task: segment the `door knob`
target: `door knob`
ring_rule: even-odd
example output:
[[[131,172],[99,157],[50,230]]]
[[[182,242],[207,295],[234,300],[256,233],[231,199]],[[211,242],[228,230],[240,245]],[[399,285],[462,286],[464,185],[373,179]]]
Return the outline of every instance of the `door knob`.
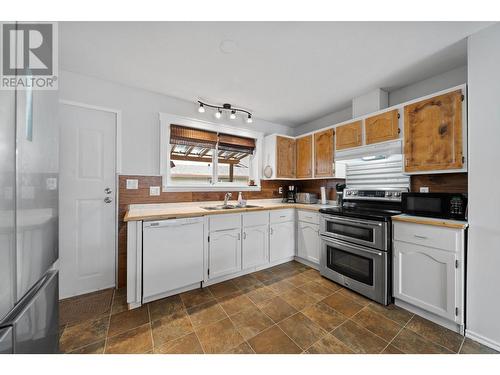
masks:
[[[111,204],[112,200],[110,197],[105,197],[104,200],[104,202],[109,204],[110,202]]]
[[[111,194],[112,192],[112,190],[108,187],[107,186],[104,190],[105,193],[107,194]]]

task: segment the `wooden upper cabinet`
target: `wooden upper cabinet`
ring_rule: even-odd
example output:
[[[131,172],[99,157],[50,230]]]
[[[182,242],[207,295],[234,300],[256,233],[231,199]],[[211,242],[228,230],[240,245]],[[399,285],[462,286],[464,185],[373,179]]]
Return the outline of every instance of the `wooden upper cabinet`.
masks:
[[[312,178],[312,135],[309,135],[296,139],[296,178]]]
[[[362,142],[362,121],[357,121],[352,123],[340,126],[335,128],[336,134],[336,149],[340,150],[360,146],[361,146]]]
[[[396,139],[399,137],[398,116],[398,110],[396,109],[391,111],[390,111],[374,116],[365,119],[365,138],[366,144],[370,144]]]
[[[333,176],[334,150],[334,129],[329,129],[324,131],[318,132],[314,134],[314,153],[315,177],[329,177]]]
[[[454,169],[459,169],[463,168],[462,121],[462,90],[452,92],[411,104],[404,107],[404,132],[405,172],[413,172]]]
[[[295,178],[296,176],[295,169],[296,165],[295,158],[295,139],[280,136],[276,136],[276,178]]]

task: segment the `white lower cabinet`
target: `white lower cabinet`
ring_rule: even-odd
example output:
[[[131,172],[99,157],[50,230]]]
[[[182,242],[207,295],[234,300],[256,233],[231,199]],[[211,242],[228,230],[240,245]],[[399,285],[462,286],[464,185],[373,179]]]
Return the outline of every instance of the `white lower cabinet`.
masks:
[[[270,226],[270,261],[272,262],[287,258],[293,257],[295,254],[295,221],[287,221],[289,222],[272,223]]]
[[[309,261],[316,264],[319,264],[320,241],[319,230],[319,225],[303,222],[298,222],[297,243],[297,255],[301,258]]]
[[[239,227],[234,229],[222,230],[210,233],[208,251],[208,278],[212,279],[238,272],[242,269],[241,234],[241,228]]]
[[[393,294],[396,301],[402,301],[416,307],[422,311],[460,326],[463,325],[463,295],[464,267],[463,263],[464,255],[464,229],[439,228],[442,235],[440,241],[429,241],[438,227],[419,224],[394,222],[393,261]],[[442,243],[442,238],[449,238],[449,243]],[[405,233],[418,233],[413,235],[402,236]],[[423,240],[427,240],[426,245],[421,244]]]
[[[456,278],[457,270],[455,266],[456,257],[454,253],[407,243],[395,241],[394,246],[395,259],[394,266],[394,297],[450,320],[455,320],[455,310],[458,306],[456,299]]]
[[[243,228],[242,255],[242,268],[245,269],[263,265],[269,262],[269,241],[268,224]]]

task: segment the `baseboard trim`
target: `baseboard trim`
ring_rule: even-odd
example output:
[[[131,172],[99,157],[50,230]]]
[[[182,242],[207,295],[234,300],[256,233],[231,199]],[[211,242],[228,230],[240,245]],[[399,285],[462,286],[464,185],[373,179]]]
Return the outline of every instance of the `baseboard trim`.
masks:
[[[465,336],[480,343],[493,349],[497,351],[500,351],[500,344],[485,337],[468,329],[466,329],[465,334]]]
[[[394,299],[394,304],[416,314],[437,324],[449,329],[462,335],[465,334],[464,330],[464,326],[451,321],[424,310],[418,307],[404,301],[398,299]]]
[[[297,256],[295,256],[294,260],[300,263],[310,267],[319,271],[319,264],[315,263]]]
[[[200,282],[194,283],[187,286],[161,293],[154,295],[155,296],[143,297],[142,305],[153,301],[171,296],[177,294],[183,293],[192,290],[197,289],[201,287],[201,280]]]
[[[242,270],[236,273],[231,274],[222,276],[215,279],[207,280],[203,282],[202,286],[204,287],[208,286],[229,280],[242,276],[262,270],[268,269],[277,265],[289,262],[294,260],[294,256],[290,257],[271,262],[258,266],[247,268],[249,269]]]

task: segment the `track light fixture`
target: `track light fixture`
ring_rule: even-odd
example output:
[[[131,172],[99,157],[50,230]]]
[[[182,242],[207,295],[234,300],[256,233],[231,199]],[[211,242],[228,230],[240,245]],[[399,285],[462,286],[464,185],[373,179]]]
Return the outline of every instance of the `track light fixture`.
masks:
[[[226,103],[221,106],[209,104],[198,100],[199,105],[198,112],[203,113],[205,112],[205,107],[213,108],[217,110],[214,114],[216,119],[221,119],[223,112],[229,112],[229,117],[232,121],[237,118],[237,112],[241,112],[247,115],[246,123],[253,123],[252,115],[249,111],[239,108],[235,108],[230,104]]]

